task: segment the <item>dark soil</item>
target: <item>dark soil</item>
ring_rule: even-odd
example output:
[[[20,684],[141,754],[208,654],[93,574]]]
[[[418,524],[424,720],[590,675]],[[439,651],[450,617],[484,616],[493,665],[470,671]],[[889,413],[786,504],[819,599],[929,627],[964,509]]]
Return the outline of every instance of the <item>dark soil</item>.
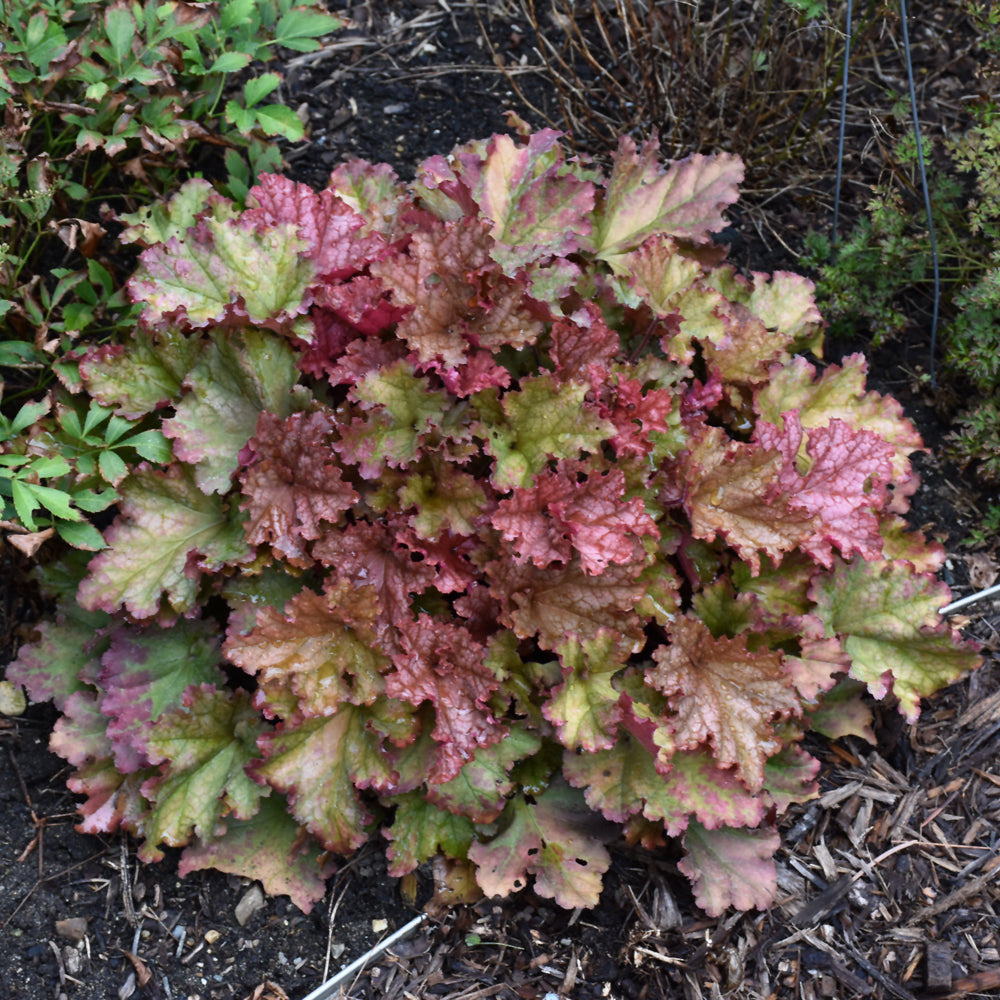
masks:
[[[429,922],[343,987],[352,998],[568,998],[833,997],[977,996],[1000,989],[1000,669],[994,658],[1000,609],[988,601],[970,608],[969,627],[988,653],[983,669],[927,702],[920,724],[907,727],[891,709],[877,711],[877,748],[855,739],[811,746],[824,765],[820,799],[792,811],[783,825],[779,900],[768,913],[707,918],[697,910],[670,854],[616,850],[599,908],[570,914],[527,892],[504,902],[433,909]],[[68,767],[46,749],[55,716],[47,706],[31,706],[25,715],[0,723],[0,1000],[164,1000],[299,1000],[422,910],[434,891],[431,870],[400,882],[387,877],[383,846],[376,842],[342,864],[324,903],[305,916],[284,898],[259,899],[251,881],[211,872],[177,878],[175,857],[153,866],[138,865],[133,841],[84,836],[73,830],[75,801],[64,785]],[[537,64],[517,2],[480,2],[483,26],[532,108],[526,107],[485,43],[472,3],[455,0],[359,3],[348,12],[355,23],[324,53],[288,60],[285,97],[310,117],[311,139],[286,152],[293,177],[322,187],[332,167],[349,156],[392,164],[405,179],[423,157],[508,127],[502,112],[511,108],[538,126],[537,109],[556,115],[553,87],[531,67]],[[944,463],[926,456],[912,520],[944,540],[950,554],[947,576],[959,595],[990,583],[1000,569],[989,551],[969,554],[959,545],[982,513],[984,493]],[[825,211],[832,183],[826,174],[816,182],[827,200],[790,195],[778,216],[752,205],[734,218],[732,258],[747,269],[795,268],[793,250],[811,211]],[[926,366],[927,334],[885,349],[873,362],[872,387],[898,396],[931,445],[939,443],[948,426],[912,377]],[[939,2],[923,13],[918,69],[940,80],[941,38],[955,51],[951,5]],[[0,624],[9,649],[24,640],[37,613],[28,590],[7,584]],[[976,88],[975,68],[955,57],[950,73],[958,92]],[[2,579],[25,578],[8,550]],[[834,355],[857,345],[833,345]]]

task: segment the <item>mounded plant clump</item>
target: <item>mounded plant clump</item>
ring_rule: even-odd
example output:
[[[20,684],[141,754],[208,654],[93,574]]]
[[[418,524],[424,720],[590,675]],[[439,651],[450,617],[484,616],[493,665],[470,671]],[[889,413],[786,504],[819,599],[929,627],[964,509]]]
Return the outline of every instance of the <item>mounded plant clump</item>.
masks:
[[[182,845],[181,872],[210,867],[254,876],[306,909],[323,895],[331,855],[348,854],[381,830],[396,875],[435,857],[453,887],[506,895],[528,884],[567,908],[596,903],[614,837],[653,847],[681,837],[682,866],[707,912],[767,905],[775,893],[776,819],[788,805],[814,795],[818,763],[801,748],[803,733],[866,733],[871,720],[859,695],[892,696],[911,720],[922,698],[978,662],[937,614],[949,592],[934,576],[944,553],[904,525],[918,435],[895,401],[867,391],[861,355],[820,372],[797,351],[820,348],[821,324],[808,280],[786,273],[740,277],[711,239],[743,176],[738,158],[694,156],[662,167],[655,142],[621,141],[610,175],[565,154],[556,132],[519,129],[427,160],[407,186],[386,167],[355,161],[336,169],[324,191],[264,175],[242,208],[196,179],[164,206],[132,216],[125,238],[146,246],[130,288],[143,322],[126,344],[92,349],[79,363],[85,393],[121,418],[153,420],[172,447],[171,461],[130,465],[115,520],[79,582],[60,577],[61,611],[9,669],[8,677],[61,710],[52,746],[76,768],[69,786],[84,796],[82,830],[133,832],[147,861]]]

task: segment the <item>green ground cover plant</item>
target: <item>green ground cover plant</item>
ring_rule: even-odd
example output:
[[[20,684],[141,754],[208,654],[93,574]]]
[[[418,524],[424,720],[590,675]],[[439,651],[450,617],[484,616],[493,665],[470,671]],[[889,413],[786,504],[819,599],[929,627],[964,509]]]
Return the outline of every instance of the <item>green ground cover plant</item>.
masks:
[[[201,179],[189,181],[166,205],[131,215],[124,237],[144,248],[128,289],[140,323],[122,342],[88,349],[79,366],[82,398],[102,416],[161,433],[170,457],[121,448],[118,513],[97,555],[78,554],[44,573],[59,612],[20,653],[6,676],[61,711],[51,745],[75,768],[69,786],[83,797],[81,830],[132,832],[148,862],[179,846],[182,874],[208,866],[253,876],[306,909],[322,897],[333,863],[382,831],[394,875],[443,856],[452,884],[504,896],[528,885],[566,908],[596,904],[612,840],[675,848],[707,912],[768,905],[776,890],[777,817],[791,804],[815,796],[818,765],[801,744],[806,732],[871,734],[865,691],[915,720],[922,698],[978,663],[939,614],[949,590],[935,579],[944,551],[904,525],[918,435],[895,401],[867,390],[860,354],[818,372],[803,352],[819,350],[823,328],[810,281],[790,273],[738,275],[712,240],[737,197],[743,164],[730,154],[659,163],[657,143],[621,139],[610,172],[565,152],[558,133],[513,122],[518,135],[498,135],[425,160],[408,186],[387,167],[354,160],[337,168],[323,191],[264,174],[241,205]]]
[[[3,529],[23,551],[32,552],[54,532],[71,544],[94,548],[100,537],[82,518],[114,497],[118,454],[126,441],[155,460],[150,429],[131,436],[121,418],[76,412],[68,392],[42,402],[38,398],[58,380],[71,390],[78,388],[75,356],[78,345],[109,339],[134,325],[136,310],[121,293],[133,263],[104,238],[115,227],[114,214],[163,198],[196,170],[207,169],[226,179],[227,190],[237,198],[246,193],[257,171],[280,169],[281,156],[272,138],[301,139],[304,127],[293,110],[271,100],[281,83],[278,73],[258,71],[279,48],[312,51],[341,21],[311,5],[282,0],[231,0],[211,5],[154,2],[47,0],[43,3],[2,0],[0,26],[0,87],[5,103],[0,150],[0,356],[6,398],[0,473]],[[54,414],[36,428],[28,415]],[[94,492],[95,474],[105,488]]]

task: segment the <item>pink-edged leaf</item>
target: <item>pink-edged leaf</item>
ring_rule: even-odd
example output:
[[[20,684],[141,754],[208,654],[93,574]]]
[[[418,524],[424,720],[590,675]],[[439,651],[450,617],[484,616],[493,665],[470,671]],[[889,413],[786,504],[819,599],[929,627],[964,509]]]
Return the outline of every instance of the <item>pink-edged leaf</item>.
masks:
[[[260,415],[264,410],[282,419],[289,414],[293,387],[298,379],[294,353],[287,343],[267,331],[249,329],[239,333],[214,333],[197,363],[184,379],[188,391],[177,405],[174,416],[163,423],[163,434],[173,440],[176,458],[196,465],[196,479],[203,492],[227,492],[239,463],[239,453],[256,430]]]
[[[876,514],[885,503],[887,484],[892,474],[893,447],[869,431],[855,431],[847,424],[837,419],[822,427],[813,428],[805,434],[795,412],[783,414],[783,432],[773,425],[759,420],[754,435],[762,447],[780,452],[785,462],[770,493],[780,497],[790,509],[801,511],[813,520],[812,532],[800,543],[803,549],[824,566],[832,565],[832,546],[836,546],[845,557],[857,552],[866,559],[878,559],[882,554],[882,539]],[[807,470],[803,475],[799,471],[799,464],[807,464]]]
[[[58,710],[63,711],[70,695],[88,690],[88,685],[95,682],[99,671],[100,657],[108,645],[109,616],[104,611],[87,611],[70,599],[59,604],[54,619],[41,622],[35,627],[39,637],[21,646],[15,659],[6,666],[5,675],[8,680],[23,687],[32,701],[38,703],[52,700]]]
[[[710,916],[717,917],[731,907],[740,910],[765,909],[772,903],[777,893],[777,877],[773,857],[781,840],[775,830],[765,829],[722,828],[711,831],[692,821],[684,836],[685,855],[678,866],[692,881],[697,904]]]
[[[103,405],[115,408],[118,414],[129,419],[137,419],[180,398],[184,380],[194,366],[203,346],[198,338],[185,336],[175,329],[169,329],[153,334],[141,329],[135,329],[126,345],[115,344],[89,348],[78,369],[88,392]]]
[[[221,686],[225,679],[219,667],[220,660],[219,643],[215,635],[216,630],[206,622],[192,622],[181,619],[166,630],[153,625],[144,628],[122,627],[113,633],[109,647],[102,657],[99,684],[105,693],[99,707],[107,720],[107,734],[111,741],[116,766],[124,773],[131,773],[150,764],[145,751],[146,742],[161,715],[181,703],[185,688],[204,684]]]
[[[594,638],[586,640],[570,637],[556,648],[562,665],[563,682],[551,692],[551,697],[543,706],[543,715],[555,725],[560,741],[566,748],[575,749],[578,745],[591,752],[612,747],[617,739],[617,725],[620,719],[619,693],[612,684],[613,677],[623,669],[635,646],[618,634],[608,630],[599,632]]]
[[[190,230],[182,241],[174,237],[143,252],[138,270],[129,282],[128,289],[133,301],[143,303],[142,319],[151,327],[168,326],[177,321],[198,328],[226,321],[244,319],[255,325],[284,329],[309,307],[308,289],[315,277],[314,264],[303,254],[310,248],[298,235],[294,222],[264,228],[251,219],[236,220],[206,217]]]
[[[288,895],[296,906],[306,914],[326,895],[326,880],[335,870],[329,859],[324,861],[314,842],[303,836],[303,831],[287,812],[287,804],[283,796],[274,793],[260,801],[259,811],[247,820],[228,819],[225,835],[219,839],[200,840],[184,848],[177,869],[181,877],[208,868],[259,881],[269,896]]]
[[[426,793],[427,799],[450,812],[467,817],[476,823],[490,823],[497,819],[503,810],[506,798],[513,791],[515,784],[509,773],[514,764],[532,756],[540,749],[541,741],[537,735],[525,728],[512,728],[502,741],[476,749],[473,759],[464,765],[456,776],[448,781],[429,785]]]
[[[361,159],[353,159],[338,165],[330,175],[328,186],[347,204],[364,219],[367,229],[387,234],[392,232],[397,215],[406,205],[406,190],[396,174],[388,164],[373,164]]]
[[[765,768],[764,790],[775,804],[778,815],[783,814],[790,805],[810,801],[818,796],[818,785],[816,779],[821,769],[821,762],[796,745],[788,745],[779,754],[769,759]],[[756,822],[748,820],[744,825],[755,826]]]
[[[775,564],[813,533],[813,517],[805,510],[795,510],[769,499],[783,464],[781,456],[775,451],[728,439],[719,427],[704,427],[691,442],[681,462],[682,481],[688,484],[685,504],[691,520],[692,532],[695,537],[711,541],[720,533],[756,573],[760,568],[761,553],[768,555]]]
[[[389,710],[376,706],[372,709],[344,704],[333,717],[303,720],[294,725],[286,723],[259,741],[264,760],[253,764],[252,772],[255,778],[287,794],[292,816],[333,853],[349,854],[366,842],[372,817],[359,796],[359,789],[366,787],[391,788],[397,777],[389,755],[383,747],[383,733]]]
[[[390,842],[387,852],[389,863],[389,874],[393,877],[400,877],[412,871],[419,865],[440,853],[450,858],[464,859],[475,836],[475,827],[470,819],[439,808],[417,791],[393,797],[389,802],[396,809],[392,825],[383,829],[383,834]]]
[[[652,309],[658,316],[667,317],[683,313],[682,297],[704,273],[699,262],[680,252],[676,242],[663,234],[648,239],[634,251],[621,255],[616,262],[618,273],[627,276],[629,291]]]
[[[802,627],[803,634],[800,639],[800,652],[798,656],[786,656],[784,665],[796,689],[805,701],[816,702],[824,692],[829,691],[837,682],[837,677],[849,671],[850,661],[838,640],[831,638],[820,638],[811,633],[822,634],[822,623],[814,616],[807,616]],[[819,629],[814,629],[814,623]]]
[[[55,723],[49,745],[49,749],[77,768],[96,761],[111,760],[111,743],[106,733],[107,719],[100,711],[99,696],[92,688],[71,692],[65,700],[61,717]]]
[[[527,886],[527,876],[533,875],[535,892],[566,908],[595,906],[603,883],[601,877],[610,865],[610,857],[601,840],[605,835],[605,824],[586,809],[581,794],[560,782],[549,787],[529,806],[520,795],[511,800],[507,813],[508,823],[504,831],[487,842],[472,843],[467,857],[477,865],[476,879],[487,896],[506,896]]]
[[[267,543],[287,561],[294,565],[310,565],[306,542],[321,537],[325,525],[337,524],[358,499],[356,492],[343,480],[341,470],[327,444],[335,429],[333,414],[321,409],[309,414],[295,413],[282,420],[269,413],[262,413],[249,446],[253,454],[250,464],[239,476],[244,499],[241,508],[248,512],[247,539],[252,545]]]
[[[160,608],[163,596],[174,611],[182,613],[195,606],[200,570],[213,571],[224,565],[245,562],[253,556],[246,543],[239,514],[218,496],[207,496],[196,486],[194,470],[189,466],[174,465],[162,472],[142,466],[121,485],[120,516],[106,534],[109,546],[93,559],[78,592],[78,600],[86,609],[112,612],[122,605],[135,619],[153,617]]]
[[[577,558],[565,565],[538,569],[530,565],[515,565],[509,556],[487,564],[485,570],[490,582],[490,592],[501,604],[501,622],[522,638],[536,637],[541,648],[553,650],[572,633],[584,640],[593,639],[602,629],[609,628],[620,633],[639,648],[643,640],[638,618],[634,610],[645,590],[645,585],[636,579],[636,566],[609,565],[599,577],[586,573]]]
[[[195,226],[200,216],[210,211],[217,215],[224,217],[232,213],[231,203],[220,195],[206,179],[193,177],[183,183],[176,193],[165,201],[158,201],[140,208],[135,212],[118,216],[121,221],[129,224],[122,232],[120,238],[124,243],[138,243],[143,246],[166,242],[173,237],[183,240],[188,230]]]
[[[385,252],[386,240],[379,234],[360,234],[366,220],[329,188],[318,193],[309,186],[276,174],[262,174],[247,195],[248,208],[242,218],[258,221],[269,227],[282,223],[295,223],[298,235],[306,245],[305,255],[314,263],[317,277],[326,281],[344,278],[361,270],[371,261],[377,259]]]
[[[360,522],[344,529],[327,532],[313,547],[313,556],[327,566],[335,568],[339,576],[350,581],[356,586],[370,586],[375,588],[382,619],[395,624],[410,617],[410,605],[413,596],[421,593],[434,584],[435,570],[421,554],[398,543],[394,533],[381,523]]]
[[[705,751],[675,751],[667,764],[657,764],[657,756],[631,736],[625,736],[614,749],[588,754],[564,755],[563,771],[569,783],[585,789],[586,801],[610,820],[621,823],[641,812],[645,819],[662,823],[668,836],[677,836],[685,830],[692,815],[710,828],[758,823],[764,814],[760,797],[752,796],[731,771],[720,769]]]
[[[710,743],[719,765],[736,766],[738,775],[753,792],[761,789],[765,760],[782,749],[774,728],[774,721],[801,713],[801,705],[783,666],[781,654],[766,650],[754,653],[748,650],[744,636],[714,638],[701,620],[679,616],[671,628],[671,644],[653,651],[656,667],[646,672],[647,683],[668,696],[677,716],[669,721],[679,748],[695,749],[704,742]]]
[[[595,190],[593,183],[578,164],[567,162],[559,143],[560,133],[545,129],[527,136],[527,142],[518,142],[509,135],[496,135],[487,143],[484,160],[472,189],[483,218],[492,221],[491,235],[497,244],[490,253],[509,274],[528,262],[546,256],[566,257],[578,250],[590,231],[590,216],[594,206]]]
[[[440,623],[423,614],[414,622],[404,620],[398,623],[402,651],[393,658],[394,671],[386,677],[386,694],[416,707],[426,700],[434,706],[436,723],[432,735],[439,745],[436,766],[428,778],[431,783],[451,781],[480,748],[496,743],[504,738],[508,730],[496,721],[487,703],[500,684],[485,660],[486,648],[474,641],[466,629],[456,625]]]
[[[145,750],[152,763],[163,765],[159,775],[144,782],[142,792],[153,804],[143,829],[147,839],[139,853],[145,860],[157,860],[162,856],[157,847],[161,842],[173,847],[185,845],[193,835],[204,841],[222,834],[226,816],[247,820],[256,813],[263,791],[245,774],[246,765],[257,756],[257,737],[265,728],[244,692],[215,689],[208,684],[185,691],[181,707],[162,714],[147,737]]]
[[[289,693],[296,699],[297,711],[308,717],[332,716],[344,702],[370,705],[384,689],[383,675],[390,662],[380,647],[374,623],[378,613],[374,590],[371,586],[356,587],[344,580],[329,580],[322,595],[305,588],[288,602],[282,612],[270,606],[258,610],[255,627],[244,635],[231,629],[224,648],[227,658],[247,672],[256,675],[263,703],[279,704]]]
[[[844,359],[842,366],[830,365],[815,379],[816,369],[805,358],[797,357],[770,372],[768,383],[756,393],[755,409],[764,421],[782,427],[782,414],[794,411],[805,431],[829,424],[832,419],[839,419],[854,429],[869,431],[894,447],[893,465],[894,477],[901,484],[911,476],[909,454],[924,447],[913,424],[904,416],[898,400],[865,390],[867,363],[861,354],[853,354]]]
[[[125,830],[135,835],[141,834],[149,806],[141,791],[142,784],[154,773],[151,769],[123,776],[110,758],[102,758],[82,766],[67,779],[67,786],[74,794],[86,796],[86,800],[77,806],[82,818],[75,828],[79,833],[94,834],[107,834]]]
[[[635,248],[651,235],[662,233],[702,243],[707,242],[710,234],[726,227],[722,211],[738,199],[738,187],[744,176],[743,164],[738,157],[724,153],[711,158],[696,153],[663,169],[658,160],[659,144],[655,139],[647,140],[639,149],[631,138],[623,136],[620,140],[602,208],[598,210],[593,243],[598,255],[614,264],[614,257]]]
[[[973,645],[963,642],[958,634],[938,612],[950,600],[949,588],[928,574],[915,574],[907,563],[868,562],[856,558],[849,564],[837,562],[831,572],[818,577],[812,591],[816,616],[822,621],[826,638],[838,638],[851,662],[850,675],[866,684],[874,697],[883,698],[890,688],[899,701],[900,710],[911,723],[919,716],[919,699],[948,684],[982,662]]]

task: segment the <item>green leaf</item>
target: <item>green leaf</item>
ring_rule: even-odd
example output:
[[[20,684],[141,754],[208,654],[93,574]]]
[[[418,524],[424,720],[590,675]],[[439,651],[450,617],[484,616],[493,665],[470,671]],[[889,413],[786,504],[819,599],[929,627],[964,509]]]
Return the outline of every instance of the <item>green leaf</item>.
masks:
[[[611,630],[601,630],[594,638],[582,640],[575,635],[557,647],[564,675],[564,682],[552,692],[552,697],[543,708],[544,716],[555,724],[561,743],[571,750],[581,746],[588,751],[611,748],[615,744],[620,713],[618,709],[619,693],[611,683],[615,675],[624,669],[625,663],[633,651],[633,644]]]
[[[286,417],[291,410],[292,390],[298,378],[295,353],[285,340],[267,331],[249,328],[241,333],[213,333],[199,360],[188,374],[186,381],[189,391],[176,406],[175,416],[163,423],[163,433],[173,441],[173,450],[178,459],[196,465],[196,481],[204,492],[226,492],[230,488],[232,475],[238,466],[240,451],[255,432],[260,413],[266,411],[280,418]]]
[[[319,47],[317,38],[335,31],[342,27],[343,22],[335,16],[313,10],[291,9],[280,18],[274,32],[274,43],[286,48],[302,52],[314,51]]]
[[[262,800],[257,814],[247,820],[227,818],[225,836],[200,840],[184,849],[177,869],[182,877],[192,872],[210,868],[251,879],[260,880],[268,896],[288,895],[296,906],[306,914],[324,897],[326,889],[325,875],[332,874],[332,865],[322,857],[314,841],[303,842],[303,831],[290,815],[285,797],[274,793]]]
[[[115,63],[121,65],[130,54],[137,29],[135,21],[130,11],[125,7],[114,6],[106,10],[104,16],[106,33],[111,45]]]
[[[128,467],[123,459],[115,451],[106,450],[99,453],[98,464],[101,475],[108,483],[117,486],[125,477],[128,473]]]
[[[221,6],[220,19],[220,27],[227,32],[246,23],[252,24],[256,17],[257,0],[229,0]]]
[[[265,134],[270,136],[279,135],[291,142],[296,142],[304,138],[305,132],[303,123],[294,110],[283,105],[277,104],[268,104],[254,107],[253,112],[259,126]]]
[[[160,430],[150,429],[132,435],[121,442],[121,444],[135,449],[141,457],[155,464],[165,464],[171,461],[173,454],[172,446]]]
[[[60,521],[55,526],[58,535],[69,545],[80,550],[96,552],[106,547],[106,543],[100,531],[87,521],[72,522]]]
[[[25,483],[25,488],[29,490],[45,508],[57,517],[72,521],[81,520],[82,514],[71,506],[72,500],[71,496],[62,490],[33,483]]]
[[[84,607],[113,611],[123,605],[137,620],[156,615],[164,594],[172,610],[182,613],[196,604],[200,568],[211,571],[229,563],[240,563],[250,558],[238,510],[228,507],[219,496],[206,496],[194,482],[194,470],[187,466],[173,466],[164,472],[141,468],[121,485],[121,515],[105,536],[110,547],[96,557],[80,587],[79,598]]]
[[[234,125],[238,132],[247,135],[252,131],[256,123],[256,113],[252,110],[247,110],[232,100],[227,100],[224,112],[227,121]]]
[[[418,865],[440,853],[454,859],[464,859],[475,836],[474,824],[467,818],[441,809],[426,800],[421,792],[413,792],[391,798],[388,803],[396,808],[393,824],[384,830],[384,834],[391,842],[387,852],[390,863],[389,874],[395,878],[414,870]]]
[[[239,71],[245,68],[252,60],[252,56],[247,52],[222,52],[205,71],[206,74],[215,73],[225,74]]]
[[[947,586],[936,581],[931,574],[915,574],[908,563],[869,562],[856,559],[848,564],[838,562],[831,573],[821,575],[814,586],[815,613],[825,625],[825,638],[837,637],[851,661],[850,675],[866,684],[876,698],[884,697],[890,688],[899,701],[900,710],[912,723],[919,716],[919,700],[950,683],[982,662],[972,646],[962,642],[960,637],[939,614],[939,609],[951,600]]]
[[[194,835],[205,841],[217,834],[224,819],[231,814],[238,819],[249,819],[258,811],[260,799],[266,792],[246,775],[245,768],[257,755],[256,739],[265,729],[245,692],[216,690],[206,685],[186,691],[181,708],[162,714],[152,729],[145,748],[151,762],[161,764],[161,776],[143,784],[143,793],[153,804],[143,828],[147,839],[139,853],[146,860],[158,860],[162,855],[156,846],[162,842],[174,847],[185,845]]]
[[[487,449],[497,461],[492,480],[497,489],[506,490],[518,486],[530,488],[534,478],[550,458],[577,458],[583,450],[599,454],[603,442],[616,435],[614,424],[600,417],[584,400],[591,388],[583,383],[569,382],[559,383],[553,376],[546,374],[522,379],[518,391],[506,393],[498,407],[496,389],[484,390],[473,397],[481,422],[481,431],[487,438]]]
[[[49,411],[50,403],[46,400],[24,403],[10,424],[12,435],[18,435],[44,416]]]
[[[245,105],[247,109],[251,109],[278,87],[281,81],[280,75],[272,71],[247,81],[244,86]]]
[[[30,531],[38,530],[33,515],[40,505],[38,500],[28,489],[23,481],[14,478],[10,484],[14,506],[21,524]]]

